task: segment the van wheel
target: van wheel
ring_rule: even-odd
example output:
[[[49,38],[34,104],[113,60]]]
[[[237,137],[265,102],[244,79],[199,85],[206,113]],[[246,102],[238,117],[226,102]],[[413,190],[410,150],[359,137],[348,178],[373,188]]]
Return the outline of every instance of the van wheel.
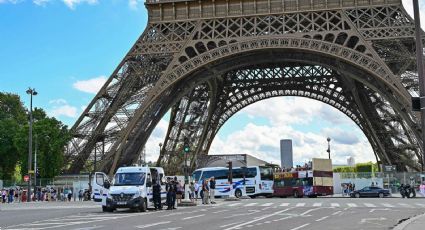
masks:
[[[236,198],[240,198],[242,195],[242,191],[239,189],[238,188],[235,192],[235,196]]]
[[[378,194],[379,198],[383,198],[384,196],[384,194],[382,193],[380,193]]]
[[[146,212],[147,208],[147,204],[145,199],[142,199],[139,210],[142,212]]]
[[[355,196],[356,198],[360,198],[360,194],[358,193],[356,193]]]
[[[102,211],[105,212],[113,212],[113,209],[111,208],[105,207],[107,206],[102,206]]]

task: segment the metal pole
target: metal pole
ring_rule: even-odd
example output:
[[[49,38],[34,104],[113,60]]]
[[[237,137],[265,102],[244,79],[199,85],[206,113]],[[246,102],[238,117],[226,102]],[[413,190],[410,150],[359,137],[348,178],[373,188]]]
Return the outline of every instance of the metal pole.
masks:
[[[35,153],[34,158],[35,156],[34,163],[34,193],[36,192],[37,180],[36,182],[37,176],[37,157],[38,141],[38,137],[36,134],[35,139]]]
[[[331,159],[330,154],[330,143],[331,139],[329,137],[327,138],[328,144],[328,150],[327,148],[328,155],[328,159]]]
[[[425,84],[424,77],[423,54],[423,48],[421,36],[422,32],[421,29],[420,18],[419,5],[418,0],[413,0],[414,14],[415,27],[416,41],[417,66],[418,71],[419,87],[420,94],[421,116],[422,138],[422,171],[425,171],[425,115]]]
[[[31,200],[31,175],[32,155],[32,130],[33,120],[32,107],[32,103],[33,95],[37,95],[37,92],[33,89],[29,88],[26,92],[28,94],[30,94],[30,115],[29,134],[29,139],[28,158],[28,174],[29,178],[28,182],[27,201],[28,202],[32,201]]]
[[[94,153],[94,172],[96,172],[96,165],[97,151],[97,143],[95,144]]]

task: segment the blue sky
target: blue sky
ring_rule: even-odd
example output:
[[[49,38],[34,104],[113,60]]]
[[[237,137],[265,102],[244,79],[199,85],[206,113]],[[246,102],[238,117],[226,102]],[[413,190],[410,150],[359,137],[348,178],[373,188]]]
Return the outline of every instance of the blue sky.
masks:
[[[29,86],[34,87],[39,93],[34,99],[34,106],[44,108],[50,116],[55,116],[69,126],[73,124],[85,107],[92,99],[97,90],[110,75],[143,31],[147,22],[147,14],[142,1],[132,0],[0,0],[0,91],[11,92],[19,95],[27,106],[29,99],[25,92]],[[294,142],[294,157],[296,162],[303,162],[312,157],[325,157],[327,145],[326,137],[330,135],[335,163],[343,164],[349,156],[353,156],[357,162],[375,160],[373,153],[367,140],[359,128],[347,117],[332,107],[309,99],[288,97],[270,99],[249,106],[231,118],[223,127],[211,146],[211,153],[222,154],[229,153],[248,153],[274,163],[279,163],[279,139],[292,138]],[[156,159],[158,152],[158,143],[163,141],[168,122],[165,117],[158,125],[147,144],[148,159]],[[411,13],[411,1],[404,1],[407,9]],[[425,24],[424,12],[421,20]]]

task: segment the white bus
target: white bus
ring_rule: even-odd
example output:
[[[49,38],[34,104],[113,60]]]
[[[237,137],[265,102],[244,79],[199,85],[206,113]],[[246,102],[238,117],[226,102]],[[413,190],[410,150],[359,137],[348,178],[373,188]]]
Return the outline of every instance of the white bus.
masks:
[[[272,196],[273,192],[273,171],[271,167],[261,166],[251,166],[247,167],[234,167],[232,171],[233,177],[232,181],[233,183],[234,195],[238,197],[242,196],[245,187],[246,191],[246,195],[253,198],[261,195],[268,196]],[[215,196],[226,196],[230,195],[231,189],[230,185],[228,181],[229,173],[229,169],[225,167],[211,167],[209,168],[203,168],[195,170],[192,175],[193,180],[194,180],[201,186],[204,179],[208,179],[214,177],[216,181],[216,189]],[[244,174],[245,176],[245,185],[244,182]]]

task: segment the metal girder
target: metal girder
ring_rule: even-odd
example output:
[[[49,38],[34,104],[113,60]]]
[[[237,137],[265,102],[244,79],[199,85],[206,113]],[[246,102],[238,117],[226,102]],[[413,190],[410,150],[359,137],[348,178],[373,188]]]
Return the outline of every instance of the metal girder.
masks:
[[[147,0],[146,5],[149,16],[149,22],[144,32],[72,128],[74,137],[68,145],[66,157],[66,170],[73,173],[89,169],[96,149],[100,169],[113,173],[117,166],[134,163],[153,129],[165,113],[171,109],[170,126],[157,163],[171,170],[182,164],[182,157],[179,153],[184,137],[190,138],[194,150],[190,158],[192,167],[196,166],[197,158],[207,153],[214,137],[222,125],[234,114],[246,106],[266,98],[289,95],[313,98],[335,107],[352,119],[367,136],[378,159],[385,163],[393,163],[406,170],[419,168],[418,160],[423,155],[421,133],[417,115],[411,111],[411,96],[417,95],[418,88],[414,39],[414,24],[398,0],[375,1],[345,0],[328,1],[280,0],[209,0],[203,1],[181,0]]]

